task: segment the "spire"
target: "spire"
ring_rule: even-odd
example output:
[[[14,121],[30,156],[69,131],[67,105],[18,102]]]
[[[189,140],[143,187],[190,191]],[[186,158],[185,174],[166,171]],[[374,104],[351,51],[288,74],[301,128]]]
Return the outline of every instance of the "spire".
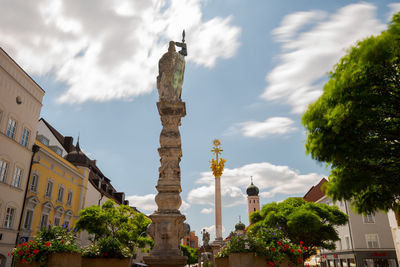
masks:
[[[79,143],[79,137],[80,137],[78,133],[78,137],[76,145],[76,151],[79,153],[81,151]]]
[[[249,176],[251,177],[251,185],[253,185],[253,176]]]

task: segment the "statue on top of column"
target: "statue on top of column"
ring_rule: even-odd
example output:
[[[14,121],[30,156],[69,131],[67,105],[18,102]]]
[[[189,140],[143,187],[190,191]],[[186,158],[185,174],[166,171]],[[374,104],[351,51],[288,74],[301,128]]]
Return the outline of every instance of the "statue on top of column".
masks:
[[[181,43],[179,42],[170,41],[169,44],[168,52],[163,55],[159,61],[159,74],[157,78],[157,85],[159,96],[159,101],[163,101],[172,102],[176,103],[181,101],[181,95],[182,85],[184,80],[185,62],[184,56],[188,55],[187,54],[187,47],[185,41],[185,31],[183,31],[183,38]],[[182,48],[180,52],[176,52],[175,46],[178,46]]]

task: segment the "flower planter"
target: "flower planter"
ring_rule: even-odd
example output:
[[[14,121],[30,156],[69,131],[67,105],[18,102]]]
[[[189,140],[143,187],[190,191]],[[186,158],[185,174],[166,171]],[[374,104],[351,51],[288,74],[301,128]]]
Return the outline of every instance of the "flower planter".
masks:
[[[90,258],[82,257],[81,266],[88,267],[131,267],[131,258],[121,258],[123,259],[117,258]]]
[[[46,266],[57,267],[81,267],[81,254],[79,253],[51,253],[48,258],[48,263],[47,261]],[[14,264],[15,267],[24,267],[29,266],[36,267],[40,267],[40,263],[38,262],[32,262],[34,263],[27,265],[19,262]]]
[[[246,267],[250,266],[255,267],[269,267],[266,260],[265,256],[259,256],[254,253],[233,253],[229,255],[229,259],[227,262],[228,265],[220,265],[224,267],[226,266],[233,267]],[[288,258],[286,258],[278,265],[281,267],[295,267],[304,266],[301,264],[295,264],[291,262]],[[217,262],[218,259],[216,259],[216,267],[220,267],[220,266]]]
[[[255,253],[231,253],[233,254],[229,254],[229,267],[242,267],[255,266]]]
[[[222,258],[215,258],[215,261],[216,267],[229,267],[229,259],[228,257],[224,257]]]

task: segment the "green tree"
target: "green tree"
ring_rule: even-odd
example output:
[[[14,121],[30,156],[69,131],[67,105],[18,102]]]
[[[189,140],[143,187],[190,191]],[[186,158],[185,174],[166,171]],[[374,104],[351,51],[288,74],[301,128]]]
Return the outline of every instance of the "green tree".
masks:
[[[194,248],[182,244],[180,245],[184,256],[187,256],[188,258],[187,264],[194,264],[198,263],[198,250]]]
[[[115,254],[121,254],[121,251],[128,251],[127,255],[130,255],[134,253],[136,248],[143,248],[147,245],[152,245],[153,243],[152,239],[145,234],[147,227],[151,222],[148,218],[141,213],[135,211],[127,205],[117,205],[113,200],[109,200],[100,207],[95,205],[81,210],[79,219],[76,223],[77,230],[85,230],[90,234],[94,234],[94,240],[100,247],[104,247],[108,256],[110,253]]]
[[[338,234],[333,227],[346,224],[348,217],[335,206],[331,206],[324,204],[308,202],[301,198],[289,198],[279,203],[273,202],[263,206],[260,212],[255,212],[251,214],[251,222],[253,223],[248,232],[250,236],[256,236],[258,231],[261,231],[266,228],[272,228],[279,229],[290,242],[298,245],[301,241],[306,248],[307,246],[307,252],[304,253],[305,258],[316,253],[316,248],[335,249],[335,241],[339,240]]]
[[[379,209],[386,211],[390,209],[398,210],[398,203],[400,199],[400,50],[400,12],[393,17],[387,30],[382,32],[379,36],[370,37],[357,43],[339,62],[331,73],[329,81],[325,84],[322,96],[314,103],[310,105],[302,118],[302,122],[307,131],[306,152],[318,161],[327,163],[331,168],[328,185],[326,189],[327,194],[335,200],[351,200],[355,209],[359,212],[372,212]]]

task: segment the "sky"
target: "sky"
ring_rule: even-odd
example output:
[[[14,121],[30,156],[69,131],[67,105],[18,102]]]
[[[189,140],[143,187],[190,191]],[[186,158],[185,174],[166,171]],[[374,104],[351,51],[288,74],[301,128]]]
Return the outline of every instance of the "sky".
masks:
[[[246,190],[253,175],[254,184],[260,188],[260,203],[264,204],[294,196],[302,196],[314,185],[329,174],[329,168],[306,155],[304,146],[306,135],[300,119],[308,105],[320,96],[329,73],[346,51],[358,41],[385,30],[393,14],[400,11],[400,2],[391,1],[265,0],[244,1],[240,0],[57,0],[0,0],[0,46],[20,64],[46,92],[40,115],[65,136],[80,136],[80,146],[89,157],[97,160],[97,164],[118,191],[124,191],[129,203],[148,215],[157,209],[154,199],[160,162],[158,152],[161,124],[156,105],[158,98],[156,84],[159,58],[166,52],[169,40],[180,41],[182,32],[185,28],[188,53],[181,99],[186,103],[187,115],[182,120],[181,132],[183,156],[181,162],[182,200],[181,212],[198,236],[203,228],[211,232],[211,241],[215,236],[214,198],[214,179],[210,170],[212,139],[221,139],[223,151],[222,156],[227,160],[221,182],[223,235],[228,236],[240,218],[248,225]]]

